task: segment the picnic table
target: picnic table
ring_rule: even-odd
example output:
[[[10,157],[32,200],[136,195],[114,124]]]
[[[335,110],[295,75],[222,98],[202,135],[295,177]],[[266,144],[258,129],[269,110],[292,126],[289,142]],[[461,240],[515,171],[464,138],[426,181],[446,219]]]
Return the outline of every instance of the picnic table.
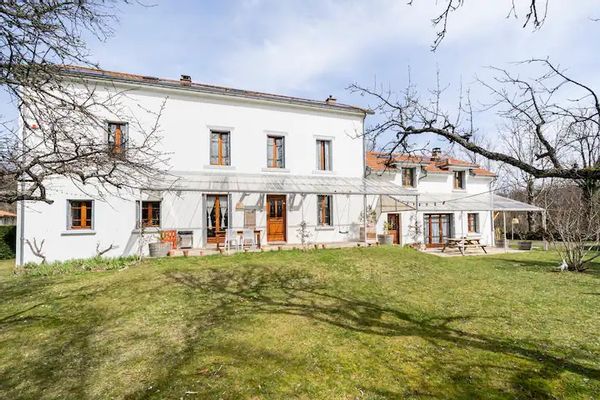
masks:
[[[442,249],[442,253],[448,248],[457,248],[464,257],[464,251],[468,248],[482,248],[483,252],[487,254],[486,245],[482,244],[480,237],[459,237],[455,238],[448,238]]]

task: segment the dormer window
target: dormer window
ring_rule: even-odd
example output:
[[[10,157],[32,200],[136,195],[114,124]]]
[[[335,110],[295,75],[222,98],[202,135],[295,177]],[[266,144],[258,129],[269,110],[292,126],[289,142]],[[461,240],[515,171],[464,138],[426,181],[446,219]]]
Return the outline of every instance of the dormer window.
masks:
[[[402,168],[402,186],[408,188],[412,188],[416,187],[416,168]]]
[[[464,190],[465,188],[465,171],[454,171],[454,189],[459,190]]]

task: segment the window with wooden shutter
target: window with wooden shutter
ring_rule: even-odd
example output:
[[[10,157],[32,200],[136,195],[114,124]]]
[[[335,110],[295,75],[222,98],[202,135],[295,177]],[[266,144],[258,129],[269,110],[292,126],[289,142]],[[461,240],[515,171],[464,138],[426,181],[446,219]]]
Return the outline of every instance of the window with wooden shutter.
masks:
[[[160,201],[141,201],[141,222],[143,227],[160,227],[161,203]],[[139,213],[139,208],[140,202],[137,202]]]
[[[471,233],[479,233],[479,214],[477,213],[468,213],[468,232]]]
[[[332,144],[331,140],[317,140],[317,166],[318,170],[328,171],[332,170],[331,161],[332,156],[331,153]]]
[[[454,189],[465,189],[465,171],[454,171]]]
[[[267,136],[267,167],[272,168],[285,168],[285,148],[284,137],[280,136]]]
[[[317,198],[318,220],[318,226],[329,226],[333,225],[332,218],[332,195],[318,195]]]
[[[403,187],[415,187],[415,181],[416,169],[414,168],[402,168],[402,183]]]
[[[93,201],[89,200],[69,200],[68,204],[69,206],[69,221],[68,225],[69,229],[92,229],[93,217]]]
[[[117,156],[124,156],[126,152],[127,143],[128,137],[128,124],[121,122],[109,122],[107,127],[108,131],[108,149],[111,154]]]
[[[231,165],[230,154],[230,132],[225,132],[211,131],[210,152],[210,165]]]

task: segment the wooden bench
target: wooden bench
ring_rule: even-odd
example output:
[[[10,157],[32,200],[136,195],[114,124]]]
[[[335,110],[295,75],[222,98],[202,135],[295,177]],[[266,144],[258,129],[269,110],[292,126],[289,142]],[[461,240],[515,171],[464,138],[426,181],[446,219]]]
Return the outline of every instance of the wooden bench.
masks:
[[[487,254],[486,245],[480,243],[481,238],[473,238],[463,237],[461,238],[448,238],[442,249],[442,253],[448,248],[457,248],[464,257],[465,253],[465,250],[469,248],[481,248],[485,254]]]

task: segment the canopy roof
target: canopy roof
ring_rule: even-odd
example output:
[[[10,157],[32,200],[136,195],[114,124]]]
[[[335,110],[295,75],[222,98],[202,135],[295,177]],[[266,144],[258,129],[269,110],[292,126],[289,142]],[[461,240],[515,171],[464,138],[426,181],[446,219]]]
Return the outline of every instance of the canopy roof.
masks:
[[[417,199],[400,195],[389,196],[387,199],[382,199],[382,206],[385,211],[389,209],[398,209],[397,202],[403,205],[404,209],[416,209],[418,201],[418,211],[441,211],[439,212],[461,211],[544,211],[542,208],[522,202],[486,192],[481,194],[451,193],[420,193]]]
[[[365,179],[334,176],[303,176],[274,173],[270,174],[236,174],[214,173],[179,173],[169,175],[147,187],[146,190],[171,190],[209,192],[223,192],[289,194],[336,194],[359,195],[401,195],[406,198],[414,200],[415,194],[391,182]]]

